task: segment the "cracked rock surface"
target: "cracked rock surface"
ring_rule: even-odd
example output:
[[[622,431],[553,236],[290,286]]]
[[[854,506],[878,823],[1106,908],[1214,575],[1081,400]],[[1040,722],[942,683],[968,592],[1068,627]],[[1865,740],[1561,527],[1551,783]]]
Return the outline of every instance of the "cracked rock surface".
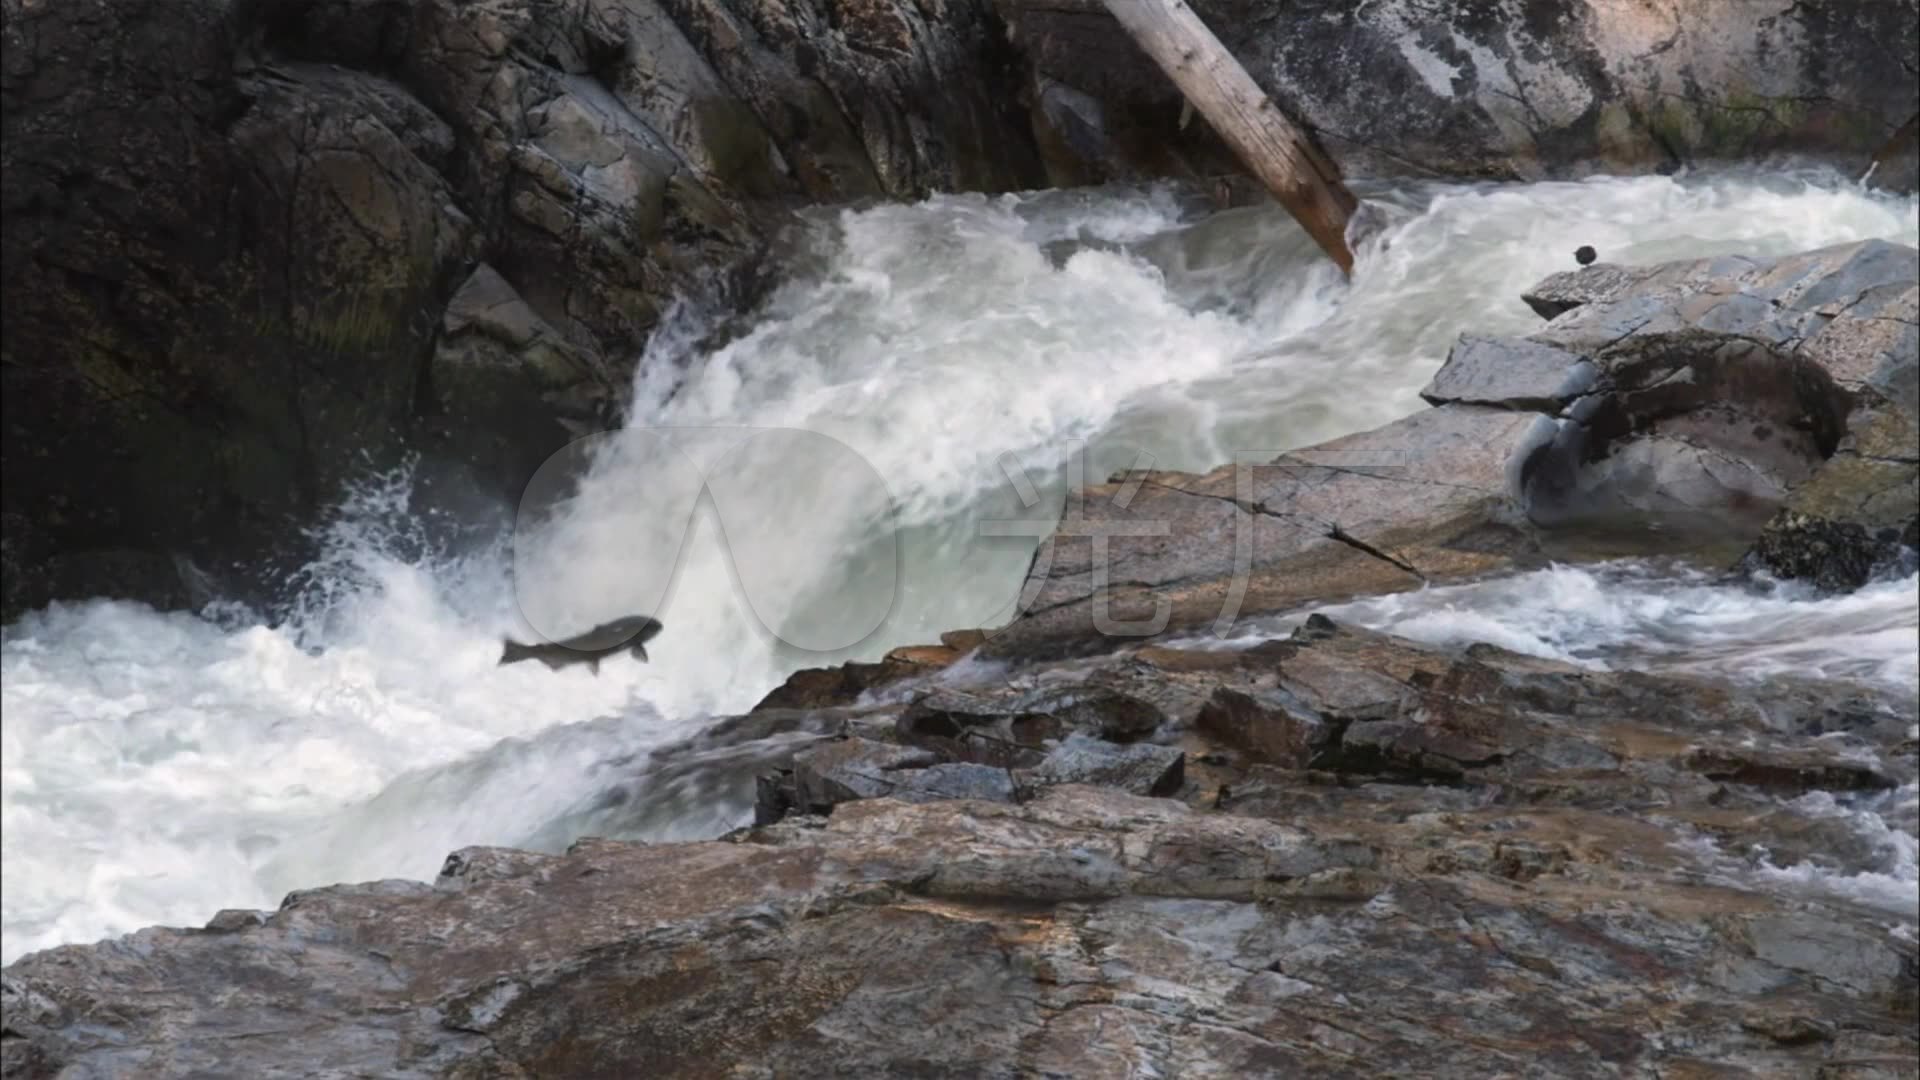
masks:
[[[1271,0],[1194,0],[1193,8],[1281,108],[1310,129],[1323,148],[1351,176],[1476,176],[1509,179],[1579,176],[1595,171],[1635,174],[1783,154],[1816,160],[1904,192],[1914,191],[1920,7],[1914,0],[1745,0],[1721,5],[1682,0],[1475,0],[1378,0],[1368,3],[1278,3]],[[1230,155],[1200,125],[1181,122],[1181,100],[1158,70],[1092,0],[995,0],[1036,68],[1043,106],[1035,109],[1058,171],[1095,177],[1230,169]]]

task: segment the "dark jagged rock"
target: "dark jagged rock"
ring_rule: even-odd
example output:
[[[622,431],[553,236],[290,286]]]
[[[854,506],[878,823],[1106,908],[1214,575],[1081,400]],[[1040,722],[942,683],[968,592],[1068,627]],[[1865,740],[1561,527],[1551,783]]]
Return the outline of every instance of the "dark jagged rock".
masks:
[[[1608,674],[1481,644],[1458,650],[1432,648],[1313,616],[1289,637],[1238,650],[1198,653],[1156,647],[1072,668],[1074,678],[1089,694],[1117,690],[1162,709],[1161,744],[1139,743],[1156,761],[1172,762],[1176,745],[1188,760],[1180,798],[1205,802],[1209,789],[1231,788],[1244,814],[1247,777],[1272,768],[1351,785],[1438,783],[1498,793],[1494,797],[1648,809],[1691,798],[1706,806],[1720,784],[1752,789],[1753,806],[1765,806],[1768,792],[1881,790],[1898,784],[1914,769],[1914,748],[1904,732],[1912,702],[1887,702],[1847,685],[1785,679],[1748,689],[1675,676]],[[860,720],[863,738],[795,757],[797,772],[806,760],[868,760],[884,782],[817,802],[814,813],[852,797],[877,797],[888,785],[908,787],[911,772],[945,762],[1013,767],[1016,758],[976,759],[966,739],[928,739],[884,717],[912,712],[896,704]],[[968,731],[984,730],[1018,715],[1031,694],[1005,685],[938,691],[949,708],[964,707]],[[1080,746],[1096,756],[1124,758],[1132,747],[1100,740],[1091,727],[1043,734],[1021,748],[1039,752],[1039,766],[1014,769],[1024,786],[1044,787],[1061,747]],[[1872,764],[1875,753],[1892,756],[1899,765]]]
[[[793,766],[797,805],[808,812],[823,813],[839,803],[853,799],[895,795],[901,783],[893,774],[900,770],[922,769],[937,763],[937,757],[925,751],[856,738],[849,738],[811,748],[795,756]]]
[[[1687,768],[1710,779],[1781,791],[1796,795],[1811,791],[1883,790],[1897,787],[1897,782],[1871,764],[1854,761],[1836,761],[1829,755],[1805,752],[1756,751],[1751,749],[1703,748],[1694,752],[1685,763]]]
[[[676,294],[738,304],[758,280],[734,269],[760,248],[772,211],[793,201],[1034,187],[1043,177],[1024,118],[999,88],[1003,46],[985,12],[969,2],[913,13],[886,4],[844,5],[833,13],[783,0],[521,0],[476,4],[439,0],[116,0],[78,5],[5,0],[0,264],[8,306],[4,344],[5,513],[38,523],[8,539],[22,573],[9,575],[4,615],[56,598],[105,593],[178,605],[194,584],[175,569],[191,559],[229,591],[251,595],[297,551],[300,528],[337,503],[348,481],[420,453],[421,506],[466,516],[505,516],[536,469],[571,440],[616,424],[635,358]]]
[[[939,764],[907,774],[892,798],[910,802],[921,802],[943,800],[981,800],[993,802],[1014,802],[1018,794],[1015,775],[1006,769],[982,764],[962,762]]]
[[[1880,148],[1874,156],[1870,180],[1877,186],[1892,191],[1910,195],[1920,192],[1920,114],[1916,114]]]
[[[876,663],[851,662],[831,668],[804,669],[796,672],[759,702],[756,708],[821,708],[854,704],[865,694],[922,672],[922,665],[909,661],[889,659]]]
[[[1047,718],[1063,731],[1079,731],[1109,742],[1126,743],[1149,737],[1159,731],[1167,719],[1162,710],[1152,703],[1110,688],[1078,686],[1037,691],[1018,700],[1015,707],[1022,719]]]
[[[1196,717],[1195,726],[1201,732],[1223,744],[1245,753],[1255,760],[1296,769],[1306,769],[1340,733],[1340,729],[1302,701],[1298,696],[1284,689],[1243,691],[1224,687],[1216,691]]]

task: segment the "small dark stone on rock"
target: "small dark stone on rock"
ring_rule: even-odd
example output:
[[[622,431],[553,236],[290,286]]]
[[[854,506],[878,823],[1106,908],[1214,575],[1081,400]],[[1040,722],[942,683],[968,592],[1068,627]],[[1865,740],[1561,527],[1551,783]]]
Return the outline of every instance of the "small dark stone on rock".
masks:
[[[1582,266],[1590,265],[1597,260],[1597,251],[1591,246],[1583,245],[1577,249],[1574,254],[1577,262]]]
[[[255,910],[239,909],[223,909],[215,914],[204,927],[206,931],[220,933],[229,933],[266,924],[267,913]]]

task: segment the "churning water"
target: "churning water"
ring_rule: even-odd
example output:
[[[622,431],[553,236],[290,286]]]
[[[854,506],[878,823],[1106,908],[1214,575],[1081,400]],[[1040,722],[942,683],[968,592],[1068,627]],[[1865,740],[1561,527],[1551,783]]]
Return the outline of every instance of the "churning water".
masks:
[[[1244,450],[1281,450],[1385,422],[1419,407],[1417,393],[1459,332],[1526,332],[1538,323],[1517,295],[1591,243],[1610,261],[1643,262],[1720,253],[1780,253],[1870,236],[1916,243],[1915,204],[1828,181],[1778,177],[1402,188],[1365,192],[1388,217],[1349,284],[1338,283],[1296,227],[1271,208],[1204,215],[1167,189],[938,198],[916,205],[811,214],[791,277],[732,342],[707,355],[676,354],[668,333],[643,364],[630,425],[580,448],[591,466],[578,492],[488,549],[441,557],[416,542],[403,478],[377,478],[342,509],[296,620],[266,628],[240,612],[171,615],[112,601],[56,606],[6,628],[3,654],[4,956],[156,924],[197,925],[222,906],[273,906],[289,888],[389,876],[429,876],[453,847],[540,841],[623,778],[646,750],[751,704],[790,671],[1006,619],[1037,536],[1061,505],[1068,456],[1085,445],[1093,477],[1130,464],[1201,470]],[[1914,582],[1841,603],[1697,583],[1667,612],[1634,599],[1636,584],[1568,569],[1550,611],[1489,593],[1379,601],[1376,621],[1430,626],[1623,663],[1828,667],[1842,661],[1779,632],[1786,619],[1816,619],[1835,640],[1914,644]],[[622,657],[600,671],[495,666],[501,634],[564,633],[631,611],[656,611],[666,625],[647,666]],[[719,804],[654,826],[655,836],[711,835],[738,811]],[[1640,623],[1681,639],[1642,655],[1596,642]],[[1911,689],[1914,665],[1887,660],[1870,673]]]

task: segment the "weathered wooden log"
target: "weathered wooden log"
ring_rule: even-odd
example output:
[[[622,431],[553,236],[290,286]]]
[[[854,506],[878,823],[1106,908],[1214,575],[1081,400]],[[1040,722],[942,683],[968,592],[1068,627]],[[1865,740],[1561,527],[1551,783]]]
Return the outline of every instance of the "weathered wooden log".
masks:
[[[1344,272],[1351,272],[1353,258],[1346,242],[1346,226],[1358,203],[1343,184],[1338,169],[1291,120],[1286,117],[1184,0],[1104,0],[1105,7],[1248,167]]]

